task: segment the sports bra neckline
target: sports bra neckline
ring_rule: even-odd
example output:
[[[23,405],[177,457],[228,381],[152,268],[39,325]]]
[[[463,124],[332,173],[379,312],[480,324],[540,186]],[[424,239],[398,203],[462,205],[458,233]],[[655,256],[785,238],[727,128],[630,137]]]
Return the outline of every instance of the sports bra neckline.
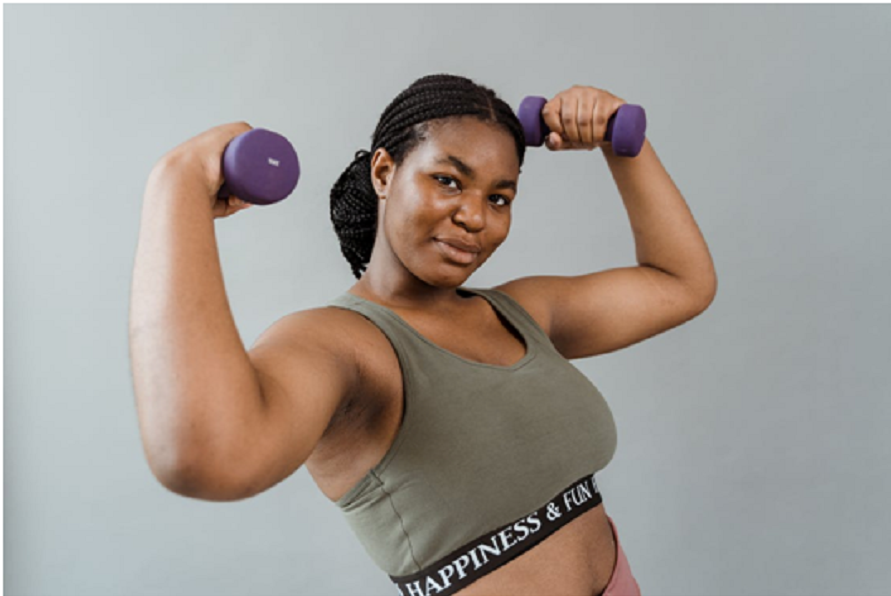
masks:
[[[483,297],[490,305],[497,314],[501,315],[522,338],[525,345],[525,354],[521,359],[509,366],[505,366],[471,360],[445,349],[424,336],[397,313],[390,308],[350,292],[345,293],[350,297],[377,308],[386,313],[407,330],[411,334],[434,349],[442,353],[469,365],[503,371],[514,371],[528,364],[537,354],[536,343],[524,327],[518,324],[515,318],[498,305],[487,293],[459,286],[456,290],[460,293],[470,294]]]

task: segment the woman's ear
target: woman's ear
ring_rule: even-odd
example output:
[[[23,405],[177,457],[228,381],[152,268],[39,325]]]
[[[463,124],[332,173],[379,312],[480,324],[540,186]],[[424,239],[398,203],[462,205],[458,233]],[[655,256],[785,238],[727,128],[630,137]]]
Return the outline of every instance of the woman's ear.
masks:
[[[395,164],[392,158],[385,148],[378,148],[373,155],[371,165],[371,171],[372,183],[379,198],[384,199],[389,189],[392,177],[395,170]]]

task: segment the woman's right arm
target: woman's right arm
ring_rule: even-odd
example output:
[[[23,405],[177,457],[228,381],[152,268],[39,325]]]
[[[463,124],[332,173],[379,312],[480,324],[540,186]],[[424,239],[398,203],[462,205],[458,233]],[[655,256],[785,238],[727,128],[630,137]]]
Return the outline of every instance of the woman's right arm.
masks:
[[[330,335],[313,328],[315,318],[304,316],[285,317],[264,333],[249,356],[237,330],[226,295],[213,222],[239,210],[215,203],[215,194],[222,181],[219,165],[223,149],[232,138],[250,129],[245,123],[215,127],[167,154],[151,172],[146,186],[131,289],[129,332],[130,355],[141,436],[148,463],[160,482],[178,494],[209,500],[232,500],[247,497],[276,483],[301,466],[311,452],[343,398],[351,392],[357,375],[352,361]]]

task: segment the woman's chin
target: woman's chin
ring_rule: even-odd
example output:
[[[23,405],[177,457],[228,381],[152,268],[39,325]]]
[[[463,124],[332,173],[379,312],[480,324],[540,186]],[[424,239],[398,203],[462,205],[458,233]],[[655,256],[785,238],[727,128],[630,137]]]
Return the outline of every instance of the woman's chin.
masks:
[[[432,286],[442,288],[453,288],[461,286],[476,270],[477,266],[468,266],[458,267],[449,263],[443,263],[432,270],[428,269],[422,280]]]

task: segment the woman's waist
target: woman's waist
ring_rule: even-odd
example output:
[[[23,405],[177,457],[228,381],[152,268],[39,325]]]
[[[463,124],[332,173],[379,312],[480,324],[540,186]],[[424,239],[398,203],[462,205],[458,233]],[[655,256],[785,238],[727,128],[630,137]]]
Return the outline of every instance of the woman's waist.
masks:
[[[577,517],[519,556],[457,592],[453,596],[501,596],[507,594],[514,596],[538,596],[542,594],[553,594],[587,596],[599,596],[609,583],[616,559],[616,548],[611,528],[602,503]]]
[[[602,499],[593,474],[587,474],[541,503],[538,508],[516,518],[510,514],[504,522],[458,547],[448,546],[439,540],[448,539],[454,545],[456,538],[458,517],[450,516],[454,527],[433,529],[433,519],[428,516],[426,537],[419,531],[411,532],[414,560],[429,561],[421,569],[408,575],[390,576],[403,596],[448,596],[457,594],[488,577],[482,585],[489,593],[514,591],[499,585],[494,589],[484,587],[501,578],[513,582],[515,577],[521,586],[529,581],[529,573],[550,577],[553,569],[566,567],[569,571],[560,573],[563,582],[596,583],[596,572],[610,562],[598,564],[596,559],[603,559],[597,553],[610,542],[612,536],[609,524],[601,505]],[[460,533],[469,534],[466,527]]]

